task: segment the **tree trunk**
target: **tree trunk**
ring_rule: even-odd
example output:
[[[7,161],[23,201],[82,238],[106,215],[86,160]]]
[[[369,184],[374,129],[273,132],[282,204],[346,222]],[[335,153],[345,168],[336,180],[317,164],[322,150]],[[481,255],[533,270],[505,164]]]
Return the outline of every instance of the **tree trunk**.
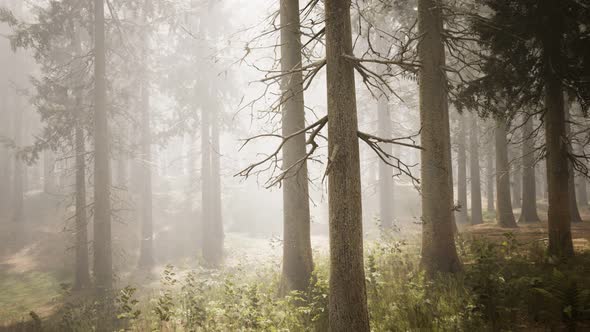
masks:
[[[512,204],[513,208],[521,208],[522,184],[522,173],[519,165],[515,163],[515,167],[513,168],[512,185]],[[516,153],[517,149],[514,149],[514,155],[513,153],[514,158],[513,160],[520,158]]]
[[[141,126],[141,183],[140,197],[141,201],[140,208],[141,228],[141,234],[140,251],[138,265],[139,267],[148,269],[152,267],[154,263],[153,250],[153,218],[152,195],[152,174],[151,170],[152,164],[151,141],[150,110],[149,89],[147,81],[140,82]]]
[[[15,152],[13,155],[13,174],[12,197],[12,204],[13,212],[12,217],[13,221],[19,223],[24,220],[24,185],[25,167],[21,158],[20,159]],[[14,122],[13,124],[14,142],[18,148],[22,148],[23,140],[23,116],[24,108],[21,107],[19,97],[14,97],[14,107],[13,112],[14,116],[13,118]]]
[[[5,148],[3,144],[0,144],[0,185],[5,193],[12,193],[11,184],[12,175],[11,154],[9,149]],[[0,134],[6,137],[12,137],[11,129],[12,121],[11,116],[13,112],[11,112],[7,105],[7,99],[4,92],[0,97],[0,119],[2,120],[0,123],[0,128],[2,131]],[[10,210],[10,194],[0,195],[0,216],[8,216],[6,211]]]
[[[433,0],[418,0],[418,21],[420,34],[424,36],[418,48],[418,54],[421,64],[419,76],[420,115],[421,123],[421,142],[423,149],[421,153],[422,230],[422,265],[429,274],[440,272],[455,272],[461,270],[461,264],[458,258],[455,245],[453,232],[454,224],[452,200],[453,196],[451,159],[450,150],[450,135],[446,80],[446,76],[443,69],[445,65],[445,54],[442,36],[443,23],[440,9]]]
[[[307,161],[299,167],[295,167],[286,177],[283,181],[283,261],[281,294],[294,290],[304,291],[309,285],[313,266],[310,236],[310,218],[308,180]],[[282,135],[285,137],[304,128],[305,122],[303,83],[302,73],[298,70],[302,66],[300,21],[298,0],[281,0],[280,5],[281,35],[281,69],[284,73],[294,71],[292,74],[283,76],[281,84],[282,90]],[[298,135],[287,142],[283,148],[283,171],[290,167],[306,155],[306,135]]]
[[[494,156],[495,152],[494,147],[495,144],[493,144],[491,138],[488,144],[487,159],[486,175],[487,187],[486,185],[487,192],[486,197],[487,195],[487,211],[491,213],[495,213],[495,198],[494,189],[495,179]]]
[[[329,322],[331,331],[370,331],[367,304],[363,254],[363,237],[359,147],[357,136],[358,124],[356,105],[355,83],[353,63],[342,56],[352,54],[352,39],[350,17],[350,0],[326,0],[325,4],[328,117],[328,131],[329,137],[328,148],[329,164],[327,171],[328,177],[329,215],[330,243]]]
[[[394,190],[393,171],[392,167],[381,160],[379,160],[379,178],[378,182],[379,188],[379,196],[380,220],[382,229],[387,230],[391,230],[394,225],[394,218],[393,214],[394,210]],[[389,107],[387,98],[383,95],[378,99],[378,134],[380,137],[387,138],[392,136],[392,122],[389,112]],[[381,144],[381,149],[386,153],[392,155],[392,145],[387,143],[385,144]]]
[[[76,206],[75,219],[76,229],[75,260],[76,258],[75,271],[75,276],[74,289],[82,289],[90,287],[89,262],[88,237],[87,232],[86,191],[86,164],[85,160],[86,156],[84,130],[83,132],[80,116],[81,99],[79,97],[76,104],[77,108],[75,134],[75,149],[76,155],[75,159],[76,167],[76,193],[75,198]]]
[[[589,206],[588,202],[587,183],[587,178],[582,174],[580,174],[577,178],[577,187],[576,185],[577,191],[577,197],[579,206],[583,208],[588,208]],[[578,144],[578,150],[579,148],[578,154],[583,155],[584,153],[584,148],[582,145]]]
[[[111,182],[109,145],[110,141],[108,130],[106,102],[106,61],[105,38],[104,0],[94,0],[94,31],[95,47],[94,51],[95,59],[95,75],[94,135],[95,152],[94,179],[94,271],[96,286],[99,291],[112,289],[112,279],[113,275],[112,266],[110,186]]]
[[[575,171],[572,162],[568,160],[568,182],[569,200],[571,223],[581,223],[582,219],[578,207],[576,195],[575,180]],[[570,118],[570,111],[569,102],[565,96],[564,101],[565,125],[566,138],[568,136],[567,146],[568,154],[571,154],[572,150],[572,145],[570,135],[571,131]]]
[[[471,198],[471,224],[475,225],[483,223],[482,208],[481,186],[479,152],[479,131],[477,117],[474,113],[471,117],[470,144],[470,164]]]
[[[459,114],[459,127],[458,142],[457,165],[457,181],[458,195],[457,206],[459,207],[458,220],[459,223],[466,224],[468,221],[467,190],[467,167],[466,144],[466,134],[467,136],[466,126],[467,126],[464,114]]]
[[[506,136],[507,134],[507,125],[505,119],[496,119],[495,139],[496,143],[496,176],[497,198],[497,218],[499,226],[506,228],[512,228],[517,227],[514,216],[511,203],[510,180],[510,175],[508,157],[508,149]]]
[[[153,208],[152,185],[152,154],[151,147],[152,143],[150,118],[150,98],[148,64],[145,59],[142,67],[143,73],[140,84],[141,144],[141,188],[140,192],[141,206],[140,216],[141,220],[141,237],[139,258],[138,265],[141,268],[150,269],[154,264],[153,241]],[[149,47],[149,31],[142,32],[142,42],[144,58],[147,58]],[[144,5],[143,12],[142,23],[147,23],[151,10],[151,2],[147,0]]]
[[[529,118],[523,125],[522,161],[522,187],[523,189],[521,214],[519,219],[519,223],[525,223],[540,222],[537,212],[535,165],[535,152],[533,132],[533,119]]]
[[[218,107],[214,107],[212,112],[211,131],[211,146],[212,150],[211,155],[211,182],[212,216],[212,229],[215,248],[218,256],[218,260],[221,260],[223,256],[224,234],[222,212],[221,184],[220,171],[220,157],[221,153],[220,148],[220,116]]]

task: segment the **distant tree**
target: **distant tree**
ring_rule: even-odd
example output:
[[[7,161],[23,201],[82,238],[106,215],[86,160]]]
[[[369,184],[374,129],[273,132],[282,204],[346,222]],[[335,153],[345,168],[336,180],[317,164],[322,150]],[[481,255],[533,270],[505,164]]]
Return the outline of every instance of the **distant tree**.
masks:
[[[540,220],[537,213],[537,202],[536,189],[535,168],[536,152],[534,144],[533,129],[533,118],[526,118],[523,127],[522,152],[522,186],[523,190],[522,201],[522,207],[521,214],[519,218],[519,223],[526,223],[539,222]]]
[[[458,148],[457,155],[457,196],[457,204],[459,208],[458,218],[457,222],[464,224],[468,222],[467,188],[467,124],[464,114],[459,114],[459,131],[457,141]]]
[[[469,134],[470,148],[469,152],[470,156],[470,173],[471,195],[471,224],[475,225],[483,223],[482,208],[481,185],[480,173],[479,134],[479,130],[477,117],[475,114],[471,114],[470,119],[470,132]]]
[[[508,159],[507,128],[506,119],[496,118],[495,139],[496,143],[495,147],[496,153],[496,184],[497,212],[496,214],[498,223],[501,227],[512,228],[517,227],[514,216],[511,203],[510,180],[510,168]]]

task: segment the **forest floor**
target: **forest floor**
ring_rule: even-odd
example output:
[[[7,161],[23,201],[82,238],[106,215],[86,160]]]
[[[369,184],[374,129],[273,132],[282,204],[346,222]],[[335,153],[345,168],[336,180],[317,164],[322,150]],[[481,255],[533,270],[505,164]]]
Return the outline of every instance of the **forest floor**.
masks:
[[[45,211],[29,214],[26,236],[10,218],[0,218],[0,241],[3,245],[0,254],[0,331],[10,331],[17,323],[31,320],[30,311],[43,318],[52,315],[62,304],[68,287],[71,283],[71,250],[66,250],[68,245],[66,233],[55,220],[60,220],[53,202],[44,202],[45,199],[27,201],[28,206],[42,207],[30,210]],[[224,264],[230,268],[240,268],[253,271],[261,267],[280,269],[281,245],[279,238],[265,237],[254,237],[239,233],[227,233],[225,243],[227,260]],[[486,223],[475,226],[460,226],[461,236],[503,241],[508,233],[513,234],[515,239],[521,243],[544,241],[547,237],[546,219],[540,223],[521,225],[515,229],[500,228],[489,219]],[[572,224],[574,243],[577,250],[590,250],[590,210],[581,210],[584,223]],[[148,278],[131,270],[119,272],[119,285],[149,283],[156,287],[161,273],[165,268],[163,264],[155,268]],[[311,237],[315,256],[326,257],[328,253],[328,238],[324,235]],[[171,262],[180,270],[189,270],[199,263],[193,259],[185,258]],[[419,225],[410,228],[404,236],[412,241],[419,239]],[[541,217],[546,214],[541,207],[539,213]]]

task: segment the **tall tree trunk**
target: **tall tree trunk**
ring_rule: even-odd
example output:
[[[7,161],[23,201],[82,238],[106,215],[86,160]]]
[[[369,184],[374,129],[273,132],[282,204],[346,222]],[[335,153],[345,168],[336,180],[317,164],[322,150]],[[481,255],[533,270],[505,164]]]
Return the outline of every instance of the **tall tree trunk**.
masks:
[[[517,227],[512,208],[510,186],[510,174],[508,158],[507,133],[507,127],[506,120],[502,119],[496,119],[495,137],[496,145],[496,176],[497,198],[497,217],[498,223],[501,227],[510,228]]]
[[[222,212],[221,181],[220,172],[220,158],[221,154],[220,147],[220,119],[219,109],[217,106],[213,108],[211,126],[211,146],[212,150],[211,155],[211,188],[212,210],[212,227],[215,249],[219,258],[220,261],[223,255],[224,235]]]
[[[572,162],[568,160],[568,180],[569,202],[571,222],[576,223],[581,223],[582,219],[578,208],[576,195],[574,173],[575,175],[575,171]],[[567,96],[564,98],[565,132],[568,139],[567,144],[568,155],[572,152],[572,145],[570,135],[571,131],[570,118],[570,111],[569,102]]]
[[[139,267],[148,269],[152,267],[154,263],[153,250],[153,218],[152,195],[152,174],[151,170],[152,166],[151,139],[149,86],[146,80],[140,83],[141,95],[141,161],[141,188],[140,192],[141,206],[140,212],[141,224],[141,236],[139,260],[138,263]]]
[[[533,132],[533,119],[529,118],[523,125],[522,161],[522,187],[523,189],[521,214],[519,219],[519,223],[526,223],[539,222],[540,220],[537,213],[535,164],[535,152]]]
[[[487,211],[491,213],[495,213],[495,203],[494,205],[495,199],[494,189],[495,181],[495,167],[494,157],[495,153],[494,144],[491,138],[488,146],[487,157],[486,178],[487,186],[486,184],[487,194],[486,192],[487,200]]]
[[[453,232],[454,224],[452,200],[453,196],[451,159],[450,150],[450,135],[446,76],[443,69],[445,65],[445,54],[442,36],[443,23],[440,9],[434,0],[418,0],[418,22],[420,34],[424,36],[418,48],[418,54],[421,64],[419,76],[420,115],[421,123],[421,142],[423,149],[421,153],[422,228],[422,265],[428,273],[445,272],[454,272],[461,269],[461,263],[457,255]]]
[[[110,138],[108,130],[108,125],[106,103],[106,61],[105,38],[104,0],[94,0],[94,33],[95,47],[94,51],[95,59],[95,75],[94,126],[94,142],[95,148],[94,171],[94,271],[96,286],[99,292],[111,289],[113,281],[111,235],[111,214],[110,191],[111,182],[110,163]]]
[[[11,157],[10,150],[0,143],[0,185],[5,193],[12,193],[11,186],[12,172]],[[12,113],[8,107],[5,92],[0,97],[0,130],[3,130],[0,134],[6,137],[11,137],[12,135],[11,131],[12,121],[11,117]],[[7,212],[10,208],[10,194],[0,195],[0,216],[8,216]]]
[[[458,220],[457,221],[464,224],[468,222],[467,188],[467,172],[466,139],[467,133],[466,126],[467,126],[464,114],[459,114],[459,126],[460,126],[458,135],[457,172],[457,181],[458,195],[457,206],[459,206]]]
[[[151,147],[152,143],[150,119],[150,95],[149,84],[150,80],[149,76],[147,59],[143,61],[143,76],[140,85],[141,138],[141,153],[142,157],[141,170],[141,188],[140,192],[141,202],[141,234],[140,251],[138,265],[139,267],[149,269],[154,265],[153,246],[153,213],[152,180],[152,154]],[[144,59],[148,57],[149,43],[149,32],[145,31],[142,35],[143,41],[143,53]],[[151,9],[151,4],[150,0],[146,0],[144,4],[142,22],[147,24]]]
[[[381,227],[385,230],[391,230],[394,224],[394,218],[393,214],[394,210],[394,192],[393,169],[383,161],[379,159],[379,177],[378,181],[379,189],[379,203]],[[389,112],[389,106],[386,96],[382,95],[378,101],[378,135],[381,137],[391,137],[392,133],[392,121]],[[382,144],[381,149],[388,154],[392,154],[392,148],[391,144]]]
[[[363,254],[363,237],[359,145],[357,137],[358,125],[356,102],[354,71],[353,63],[342,55],[353,55],[350,17],[351,0],[326,0],[325,4],[328,117],[328,132],[329,136],[328,149],[329,162],[328,171],[329,219],[330,239],[329,322],[331,331],[370,331],[367,304]]]
[[[211,185],[211,159],[210,136],[210,110],[206,109],[202,109],[201,124],[201,190],[202,200],[201,209],[202,237],[202,254],[205,261],[214,267],[217,263],[215,257],[213,240],[211,237],[212,232]]]
[[[547,153],[546,162],[548,190],[548,212],[549,254],[556,256],[574,256],[570,223],[571,217],[570,202],[568,148],[566,131],[563,88],[561,80],[561,73],[557,72],[562,66],[563,57],[561,51],[563,40],[562,32],[563,30],[562,13],[560,13],[560,6],[557,2],[543,1],[542,5],[546,15],[555,23],[548,31],[543,41],[543,71],[545,87],[545,102],[546,112],[545,117],[546,149]]]
[[[471,206],[471,224],[475,225],[483,223],[482,208],[481,186],[479,152],[479,131],[477,117],[475,114],[471,114],[470,147],[470,160]]]
[[[309,284],[313,267],[310,233],[310,217],[307,162],[305,162],[299,167],[294,167],[283,181],[283,262],[281,292],[285,294],[292,290],[304,291]],[[300,21],[298,0],[281,0],[280,5],[281,35],[281,71],[294,73],[283,76],[281,84],[282,90],[282,133],[284,137],[305,128],[305,116],[302,72],[298,71],[302,66]],[[298,135],[287,142],[283,148],[283,170],[286,170],[306,155],[306,135]]]
[[[88,237],[87,232],[86,191],[86,164],[85,160],[86,156],[84,130],[83,132],[79,111],[80,113],[81,100],[79,97],[76,104],[77,108],[75,135],[75,150],[76,154],[75,161],[76,165],[75,167],[76,171],[75,218],[76,232],[75,257],[76,261],[75,268],[75,276],[74,289],[82,289],[90,287],[89,262]]]
[[[14,222],[22,222],[24,219],[24,184],[25,168],[22,159],[18,157],[15,152],[13,159],[13,174],[12,197],[12,205],[13,211],[12,218]],[[23,118],[24,108],[21,107],[19,97],[14,97],[14,107],[13,111],[14,117],[13,130],[15,143],[18,148],[22,148],[23,140]]]

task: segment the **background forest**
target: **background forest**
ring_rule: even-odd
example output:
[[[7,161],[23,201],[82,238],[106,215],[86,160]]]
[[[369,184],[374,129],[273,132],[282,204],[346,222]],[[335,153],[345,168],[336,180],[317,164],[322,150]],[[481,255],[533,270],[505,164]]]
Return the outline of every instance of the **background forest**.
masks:
[[[135,0],[0,0],[0,331],[590,331],[590,210],[588,192],[590,153],[590,0]]]

